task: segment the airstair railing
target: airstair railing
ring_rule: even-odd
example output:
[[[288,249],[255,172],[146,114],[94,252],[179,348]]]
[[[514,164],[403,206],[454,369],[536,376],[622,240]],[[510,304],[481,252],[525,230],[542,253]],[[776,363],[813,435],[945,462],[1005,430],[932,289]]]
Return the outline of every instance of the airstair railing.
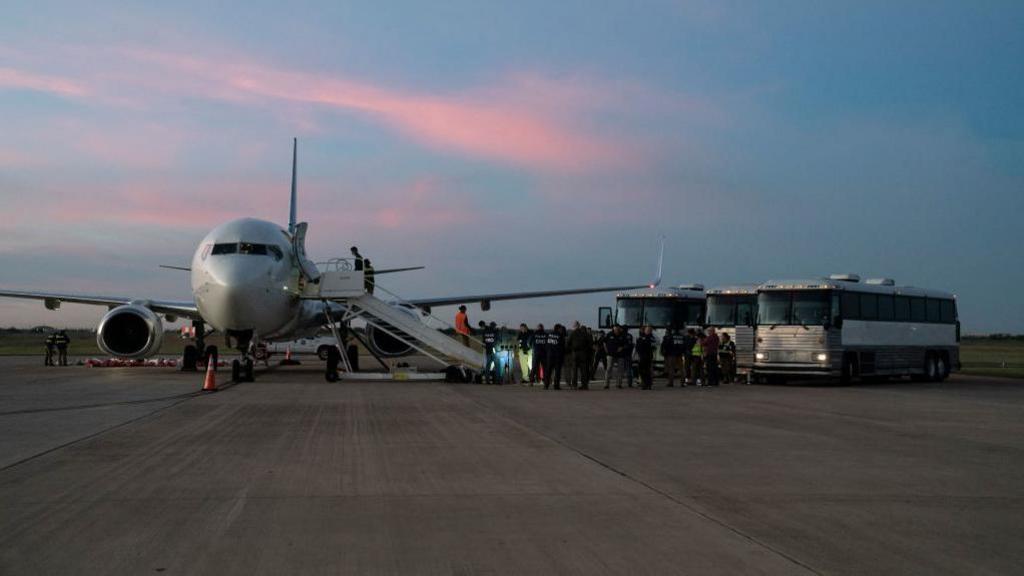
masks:
[[[446,321],[436,316],[412,302],[405,299],[401,296],[385,288],[378,284],[375,284],[375,289],[379,289],[395,299],[396,302],[410,306],[420,311],[446,328],[454,330],[454,326]],[[470,335],[469,339],[473,342],[483,347],[483,342]]]

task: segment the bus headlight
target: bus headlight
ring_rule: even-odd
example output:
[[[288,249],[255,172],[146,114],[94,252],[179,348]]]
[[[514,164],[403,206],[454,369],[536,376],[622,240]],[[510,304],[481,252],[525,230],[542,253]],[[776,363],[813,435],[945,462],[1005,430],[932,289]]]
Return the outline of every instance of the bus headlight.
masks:
[[[767,354],[763,352],[756,352],[755,355],[755,359],[759,361],[765,360],[767,356]]]
[[[827,362],[828,360],[828,354],[826,353],[818,353],[816,356],[816,360],[819,362]]]

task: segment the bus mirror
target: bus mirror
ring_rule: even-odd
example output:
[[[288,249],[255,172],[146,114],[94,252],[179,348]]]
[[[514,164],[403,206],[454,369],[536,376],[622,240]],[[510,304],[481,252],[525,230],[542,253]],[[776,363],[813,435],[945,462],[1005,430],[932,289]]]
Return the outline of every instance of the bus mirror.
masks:
[[[599,307],[599,318],[598,323],[599,329],[610,329],[612,326],[611,318],[612,316],[612,307]]]

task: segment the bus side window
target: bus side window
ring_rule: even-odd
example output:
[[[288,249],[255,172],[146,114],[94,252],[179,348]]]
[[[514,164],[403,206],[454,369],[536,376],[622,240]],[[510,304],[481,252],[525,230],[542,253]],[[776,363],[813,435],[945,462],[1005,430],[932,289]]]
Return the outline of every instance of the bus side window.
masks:
[[[910,298],[906,296],[895,296],[895,315],[894,317],[896,321],[909,321],[911,315],[910,308],[911,310]]]
[[[941,310],[940,308],[941,323],[954,324],[956,321],[955,305],[953,300],[941,300],[940,302]]]
[[[850,292],[843,292],[841,296],[841,314],[844,319],[851,320],[856,320],[860,318],[860,302],[858,294]]]
[[[881,321],[890,321],[894,320],[894,298],[890,295],[878,295],[878,319]]]
[[[941,321],[940,306],[939,300],[933,298],[929,298],[926,300],[927,320],[929,322],[937,323]]]
[[[861,309],[860,310],[862,319],[867,320],[876,320],[878,317],[878,299],[876,294],[861,294],[860,305]]]
[[[913,322],[923,322],[927,321],[926,311],[925,298],[921,297],[911,297],[911,316],[910,320]]]

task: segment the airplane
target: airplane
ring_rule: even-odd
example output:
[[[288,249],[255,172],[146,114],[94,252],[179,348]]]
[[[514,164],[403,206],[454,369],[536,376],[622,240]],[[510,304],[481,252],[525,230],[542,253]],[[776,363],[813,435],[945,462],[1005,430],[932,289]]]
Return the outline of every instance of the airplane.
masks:
[[[207,325],[232,339],[242,358],[232,364],[233,380],[253,380],[253,357],[258,343],[291,340],[315,333],[325,326],[335,326],[346,308],[340,303],[302,297],[310,285],[320,282],[321,270],[305,256],[306,222],[297,223],[297,139],[293,139],[293,154],[289,218],[287,229],[265,219],[241,218],[222,223],[207,234],[196,248],[189,267],[165,266],[190,272],[192,301],[173,301],[144,298],[0,289],[0,297],[42,300],[47,309],[56,310],[62,302],[106,306],[110,309],[98,324],[97,341],[99,348],[113,357],[142,358],[158,353],[163,335],[161,316],[170,323],[182,318],[191,320],[196,333],[197,346],[186,347],[183,362],[193,370],[198,355],[217,357],[216,346],[203,347]],[[662,241],[656,280],[652,284],[491,294],[481,294],[391,301],[386,304],[423,321],[432,308],[458,304],[479,303],[485,311],[496,301],[620,291],[660,285],[664,245]],[[415,351],[393,332],[368,329],[366,343],[377,356],[401,357]],[[380,274],[417,270],[422,266],[376,271]]]

